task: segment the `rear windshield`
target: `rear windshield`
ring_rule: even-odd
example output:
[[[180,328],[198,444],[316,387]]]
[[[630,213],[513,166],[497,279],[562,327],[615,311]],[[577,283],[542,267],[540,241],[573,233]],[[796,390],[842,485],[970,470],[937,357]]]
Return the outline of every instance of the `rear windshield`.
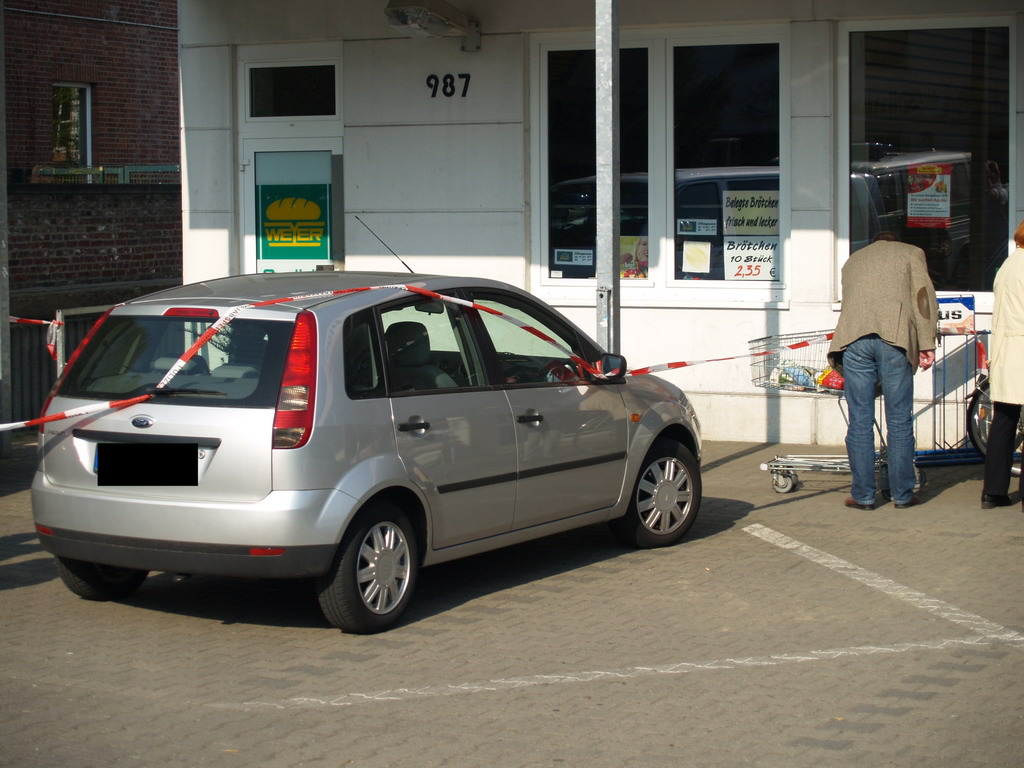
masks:
[[[60,389],[60,396],[102,399],[123,399],[150,392],[182,355],[211,324],[214,320],[185,317],[119,316],[115,314],[108,317],[69,372]],[[168,403],[267,408],[275,406],[288,344],[293,326],[291,322],[236,319],[209,340],[161,392]]]

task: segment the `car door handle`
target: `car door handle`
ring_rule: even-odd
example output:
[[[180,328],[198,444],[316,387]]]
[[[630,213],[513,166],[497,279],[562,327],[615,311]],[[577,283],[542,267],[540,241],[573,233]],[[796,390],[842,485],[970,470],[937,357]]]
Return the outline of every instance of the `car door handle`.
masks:
[[[525,414],[517,416],[518,423],[530,423],[537,424],[543,421],[544,419],[543,415],[532,409]]]
[[[397,428],[400,432],[421,431],[427,431],[430,427],[430,423],[422,420],[412,421],[398,424]]]

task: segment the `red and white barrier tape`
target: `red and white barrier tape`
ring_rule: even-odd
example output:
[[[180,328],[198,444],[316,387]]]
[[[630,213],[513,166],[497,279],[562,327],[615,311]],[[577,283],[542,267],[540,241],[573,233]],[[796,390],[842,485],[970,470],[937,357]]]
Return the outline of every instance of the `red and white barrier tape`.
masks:
[[[703,360],[690,361],[661,364],[629,371],[627,375],[642,375],[693,366],[706,363],[760,357],[775,354],[784,350],[791,350],[804,348],[813,343],[832,339],[834,334],[829,332],[792,344],[777,347],[743,355]]]
[[[471,301],[444,295],[420,287],[403,284],[391,284],[321,292],[288,297],[283,297],[237,306],[213,323],[175,362],[157,385],[157,389],[163,389],[202,347],[242,312],[249,309],[302,300],[375,290],[390,289],[404,290],[441,301],[471,308],[497,316],[511,323],[551,345],[594,377],[605,378],[599,367],[587,362],[543,332],[519,320],[494,309]],[[155,395],[148,394],[129,399],[99,403],[26,421],[0,425],[0,431],[37,426],[49,422],[78,417],[110,409],[118,409],[147,401]],[[668,363],[628,371],[626,375],[635,376],[692,366],[705,363],[764,356],[786,349],[797,349],[809,346],[813,342],[832,339],[833,333],[829,333],[800,342],[745,355],[702,360]],[[47,320],[30,322],[49,324]]]
[[[433,299],[468,307],[495,315],[512,323],[550,344],[594,376],[602,376],[599,369],[587,362],[543,332],[494,309],[466,300],[444,295],[415,286],[402,284],[395,284],[328,291],[289,297],[283,297],[237,306],[213,323],[175,362],[157,385],[157,390],[165,387],[200,349],[242,312],[248,309],[301,300],[374,290],[391,289],[403,290],[426,296]],[[148,394],[131,399],[105,402],[21,422],[0,425],[0,431],[31,427],[55,421],[87,415],[109,409],[118,409],[150,400],[154,395]],[[34,321],[42,324],[47,321]]]
[[[9,322],[17,324],[53,325],[60,325],[63,324],[55,320],[56,321],[50,321],[9,316]]]
[[[58,320],[50,321],[9,316],[9,322],[17,324],[42,325],[49,326],[47,330],[47,338],[46,345],[50,355],[55,360],[57,359],[56,344],[56,335],[58,327],[64,324]],[[0,431],[3,431],[3,425],[0,425]]]

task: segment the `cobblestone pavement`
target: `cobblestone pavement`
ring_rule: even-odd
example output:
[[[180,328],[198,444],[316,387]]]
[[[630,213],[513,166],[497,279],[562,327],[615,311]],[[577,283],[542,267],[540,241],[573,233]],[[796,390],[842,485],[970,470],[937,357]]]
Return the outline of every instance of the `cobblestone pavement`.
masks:
[[[425,570],[407,620],[389,633],[368,637],[346,636],[325,625],[309,584],[197,578],[178,583],[165,574],[153,574],[134,597],[121,603],[84,602],[65,590],[32,532],[29,492],[34,450],[21,439],[12,459],[0,461],[0,766],[131,766],[539,766],[838,767],[1019,768],[1024,730],[1019,689],[1024,672],[1024,602],[1021,597],[1024,518],[1019,507],[980,511],[980,465],[930,467],[921,506],[898,512],[888,503],[869,513],[843,508],[848,476],[806,472],[794,493],[776,494],[759,464],[776,454],[828,452],[806,447],[720,443],[706,446],[704,509],[688,539],[676,547],[654,551],[625,550],[600,526]]]

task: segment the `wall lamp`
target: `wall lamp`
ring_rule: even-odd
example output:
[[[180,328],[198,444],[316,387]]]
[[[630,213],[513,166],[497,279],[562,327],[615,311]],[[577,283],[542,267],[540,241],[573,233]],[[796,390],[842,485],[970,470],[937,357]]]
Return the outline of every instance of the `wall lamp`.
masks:
[[[462,45],[463,51],[477,51],[480,46],[480,30],[479,23],[470,20],[467,15],[444,0],[389,0],[384,12],[391,27],[410,37],[433,38],[456,36],[465,38]]]

